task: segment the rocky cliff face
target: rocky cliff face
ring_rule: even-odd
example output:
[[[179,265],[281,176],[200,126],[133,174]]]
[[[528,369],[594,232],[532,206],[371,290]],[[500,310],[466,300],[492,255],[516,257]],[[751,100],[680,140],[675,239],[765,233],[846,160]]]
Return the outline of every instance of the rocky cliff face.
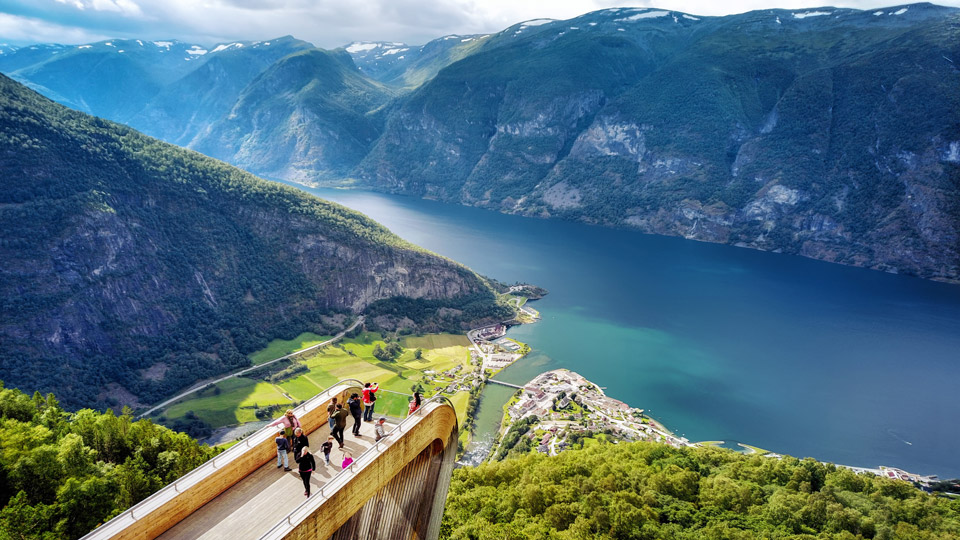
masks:
[[[407,99],[387,121],[385,132],[360,167],[360,174],[374,187],[533,216],[556,217],[769,250],[945,280],[960,279],[960,149],[960,69],[960,15],[954,9],[920,4],[867,12],[829,8],[795,11],[771,10],[711,19],[652,9],[613,9],[537,26],[516,25],[490,38],[482,50],[446,69]]]
[[[214,160],[150,139],[132,130],[61,108],[4,77],[0,81],[0,138],[3,144],[0,172],[6,180],[0,194],[0,257],[4,262],[0,284],[0,378],[10,386],[47,391],[56,388],[61,399],[72,405],[149,402],[198,379],[249,363],[244,354],[263,346],[271,338],[311,330],[326,334],[337,330],[330,315],[361,312],[374,302],[400,297],[432,302],[435,307],[458,307],[465,298],[482,308],[444,322],[454,325],[472,316],[497,315],[494,297],[487,285],[468,269],[407,244],[367,218],[342,207],[254,177]]]

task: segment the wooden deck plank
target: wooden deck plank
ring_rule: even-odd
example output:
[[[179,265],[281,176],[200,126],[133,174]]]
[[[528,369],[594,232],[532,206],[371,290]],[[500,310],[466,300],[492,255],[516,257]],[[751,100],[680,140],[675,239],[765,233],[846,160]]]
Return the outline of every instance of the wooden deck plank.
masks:
[[[287,514],[304,501],[303,485],[296,468],[292,452],[288,460],[293,471],[287,472],[277,468],[275,459],[255,471],[157,538],[163,540],[208,540],[228,538],[232,540],[258,539]],[[311,477],[311,491],[313,495],[340,470],[341,452],[335,444],[329,466],[325,465],[320,447],[330,433],[328,427],[324,425],[308,434],[312,451],[317,462],[317,469]],[[374,443],[373,423],[365,423],[360,427],[363,437],[357,438],[349,432],[354,422],[352,418],[347,423],[344,450],[349,451],[355,459]],[[395,426],[387,422],[388,431]]]

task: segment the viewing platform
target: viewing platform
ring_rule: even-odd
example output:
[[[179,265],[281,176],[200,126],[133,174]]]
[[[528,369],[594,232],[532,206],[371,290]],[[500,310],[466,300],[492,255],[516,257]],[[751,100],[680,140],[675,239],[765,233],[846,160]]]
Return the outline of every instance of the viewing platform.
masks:
[[[372,423],[363,423],[360,438],[350,432],[354,419],[347,420],[344,450],[350,453],[355,461],[343,471],[340,466],[341,452],[334,443],[330,465],[325,465],[320,446],[329,435],[327,406],[334,396],[343,404],[352,393],[362,391],[362,382],[348,379],[333,386],[293,409],[308,436],[318,466],[311,478],[311,498],[303,496],[303,485],[290,454],[292,472],[276,468],[276,427],[265,427],[85,536],[82,540],[132,539],[201,539],[228,538],[232,540],[332,538],[337,539],[436,539],[456,452],[458,428],[454,406],[443,396],[432,397],[407,419],[388,421],[389,436],[375,443]]]

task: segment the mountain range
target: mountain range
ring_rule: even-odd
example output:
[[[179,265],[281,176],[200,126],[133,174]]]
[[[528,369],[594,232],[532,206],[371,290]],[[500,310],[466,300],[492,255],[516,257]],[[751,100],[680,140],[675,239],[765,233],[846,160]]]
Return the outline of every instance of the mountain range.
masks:
[[[346,326],[353,315],[368,311],[371,324],[413,329],[460,331],[464,324],[500,320],[511,312],[498,304],[488,282],[465,267],[407,243],[365,216],[274,182],[265,181],[211,158],[150,138],[124,126],[66,109],[0,74],[0,176],[5,179],[0,194],[0,336],[0,379],[9,387],[56,392],[67,406],[133,405],[150,402],[210,375],[249,365],[247,354],[266,346],[268,340],[309,331],[329,335]],[[412,309],[392,309],[399,303]]]
[[[717,18],[651,8],[613,8],[562,21],[544,19],[522,22],[493,35],[447,36],[419,47],[396,43],[356,43],[328,52],[289,37],[268,42],[223,44],[208,48],[175,43],[175,63],[140,62],[127,50],[142,42],[105,42],[77,47],[34,46],[0,54],[0,69],[52,98],[227,161],[264,176],[309,184],[344,183],[531,216],[560,218],[761,249],[949,281],[960,281],[960,10],[924,3],[864,11],[832,8],[757,11]],[[102,84],[69,84],[70,74],[91,71]],[[145,53],[158,54],[156,46],[144,45]]]

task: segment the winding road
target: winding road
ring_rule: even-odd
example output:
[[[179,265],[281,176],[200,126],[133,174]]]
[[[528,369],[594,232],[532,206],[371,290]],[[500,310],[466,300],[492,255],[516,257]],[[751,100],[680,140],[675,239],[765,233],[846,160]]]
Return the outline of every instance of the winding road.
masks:
[[[360,315],[356,321],[347,328],[328,340],[261,364],[234,372],[216,379],[210,379],[199,382],[187,390],[169,399],[158,404],[137,416],[143,418],[157,410],[161,409],[174,402],[212,384],[216,384],[231,378],[241,376],[252,371],[257,370],[275,363],[330,344],[341,339],[346,334],[362,324],[364,320],[364,316]]]

